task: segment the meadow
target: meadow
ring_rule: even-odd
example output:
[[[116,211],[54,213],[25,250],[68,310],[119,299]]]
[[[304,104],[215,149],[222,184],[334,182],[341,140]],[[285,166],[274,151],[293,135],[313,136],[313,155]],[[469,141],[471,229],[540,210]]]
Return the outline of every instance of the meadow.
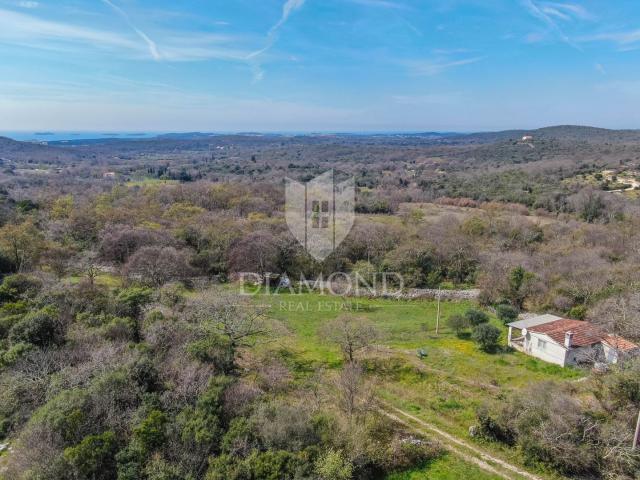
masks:
[[[475,442],[483,448],[512,463],[518,463],[517,454],[509,448],[470,438],[468,429],[476,420],[477,408],[503,401],[507,393],[537,382],[553,381],[560,382],[575,381],[585,375],[579,370],[554,366],[506,348],[506,328],[491,314],[491,323],[502,328],[501,349],[495,354],[482,353],[467,335],[458,336],[447,327],[445,321],[448,316],[463,313],[477,305],[468,301],[442,301],[440,305],[440,324],[436,335],[437,302],[426,300],[407,301],[338,297],[313,293],[287,294],[257,295],[256,302],[268,308],[270,317],[279,321],[288,333],[265,347],[276,351],[300,380],[304,379],[319,368],[336,369],[342,365],[342,357],[338,347],[327,342],[319,333],[323,324],[345,313],[364,317],[374,323],[380,335],[376,343],[360,354],[360,361],[376,380],[376,388],[382,400],[465,440]],[[389,480],[412,479],[494,478],[489,474],[451,454],[402,475],[392,475]],[[557,478],[547,472],[538,471],[543,477]],[[426,351],[426,357],[419,359],[418,350]]]

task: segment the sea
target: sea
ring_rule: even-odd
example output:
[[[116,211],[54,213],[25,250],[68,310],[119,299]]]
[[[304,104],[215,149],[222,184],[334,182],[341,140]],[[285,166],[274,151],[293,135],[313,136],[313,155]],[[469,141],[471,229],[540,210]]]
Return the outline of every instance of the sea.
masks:
[[[0,136],[6,137],[19,141],[48,142],[57,142],[101,139],[139,139],[152,138],[165,132],[110,132],[88,131],[66,131],[62,132],[50,131],[0,131]]]

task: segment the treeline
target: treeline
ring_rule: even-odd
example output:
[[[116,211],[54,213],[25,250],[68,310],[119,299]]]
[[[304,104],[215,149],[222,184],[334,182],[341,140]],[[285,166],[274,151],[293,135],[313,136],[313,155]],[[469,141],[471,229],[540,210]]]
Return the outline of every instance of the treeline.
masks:
[[[288,274],[291,278],[313,278],[339,271],[361,275],[364,279],[382,271],[401,274],[405,287],[432,288],[465,288],[476,285],[482,289],[482,301],[495,306],[501,302],[513,269],[520,266],[529,273],[523,298],[516,307],[550,311],[583,319],[598,309],[607,299],[632,293],[639,276],[633,265],[639,261],[640,217],[631,208],[612,215],[599,193],[591,191],[578,194],[571,200],[585,215],[570,213],[552,215],[513,204],[449,199],[436,205],[397,203],[397,215],[359,214],[352,232],[324,263],[314,261],[291,234],[284,218],[281,185],[197,182],[175,185],[154,185],[142,188],[115,186],[106,193],[69,194],[30,201],[37,207],[25,208],[26,200],[7,204],[5,223],[0,228],[0,273],[9,274],[39,269],[60,278],[96,276],[105,271],[118,276],[122,282],[157,287],[172,281],[186,281],[199,276],[223,282],[237,272]]]

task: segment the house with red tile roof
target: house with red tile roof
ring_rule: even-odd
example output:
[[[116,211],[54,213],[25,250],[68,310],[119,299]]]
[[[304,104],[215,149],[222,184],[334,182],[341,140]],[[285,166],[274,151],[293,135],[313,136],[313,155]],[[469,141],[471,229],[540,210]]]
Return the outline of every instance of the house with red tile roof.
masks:
[[[617,363],[628,357],[640,354],[640,347],[632,342],[616,335],[609,334],[590,322],[562,318],[552,315],[531,316],[509,324],[508,344],[520,351],[548,362],[563,366],[600,362]],[[514,337],[513,333],[514,329],[521,332],[520,336]]]

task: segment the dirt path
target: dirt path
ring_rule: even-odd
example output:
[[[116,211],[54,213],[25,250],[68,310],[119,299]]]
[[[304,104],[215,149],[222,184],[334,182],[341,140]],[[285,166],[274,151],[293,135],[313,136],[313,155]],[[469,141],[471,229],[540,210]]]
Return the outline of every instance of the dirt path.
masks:
[[[379,411],[389,418],[410,428],[417,432],[422,434],[435,433],[437,437],[446,448],[459,457],[468,462],[476,465],[487,472],[497,475],[506,480],[515,480],[522,477],[532,480],[543,480],[543,478],[530,473],[497,457],[491,455],[469,443],[462,440],[442,430],[437,427],[406,412],[390,405],[386,405]],[[468,454],[465,450],[472,452]],[[409,419],[413,424],[408,422]],[[496,468],[498,465],[500,469]]]

